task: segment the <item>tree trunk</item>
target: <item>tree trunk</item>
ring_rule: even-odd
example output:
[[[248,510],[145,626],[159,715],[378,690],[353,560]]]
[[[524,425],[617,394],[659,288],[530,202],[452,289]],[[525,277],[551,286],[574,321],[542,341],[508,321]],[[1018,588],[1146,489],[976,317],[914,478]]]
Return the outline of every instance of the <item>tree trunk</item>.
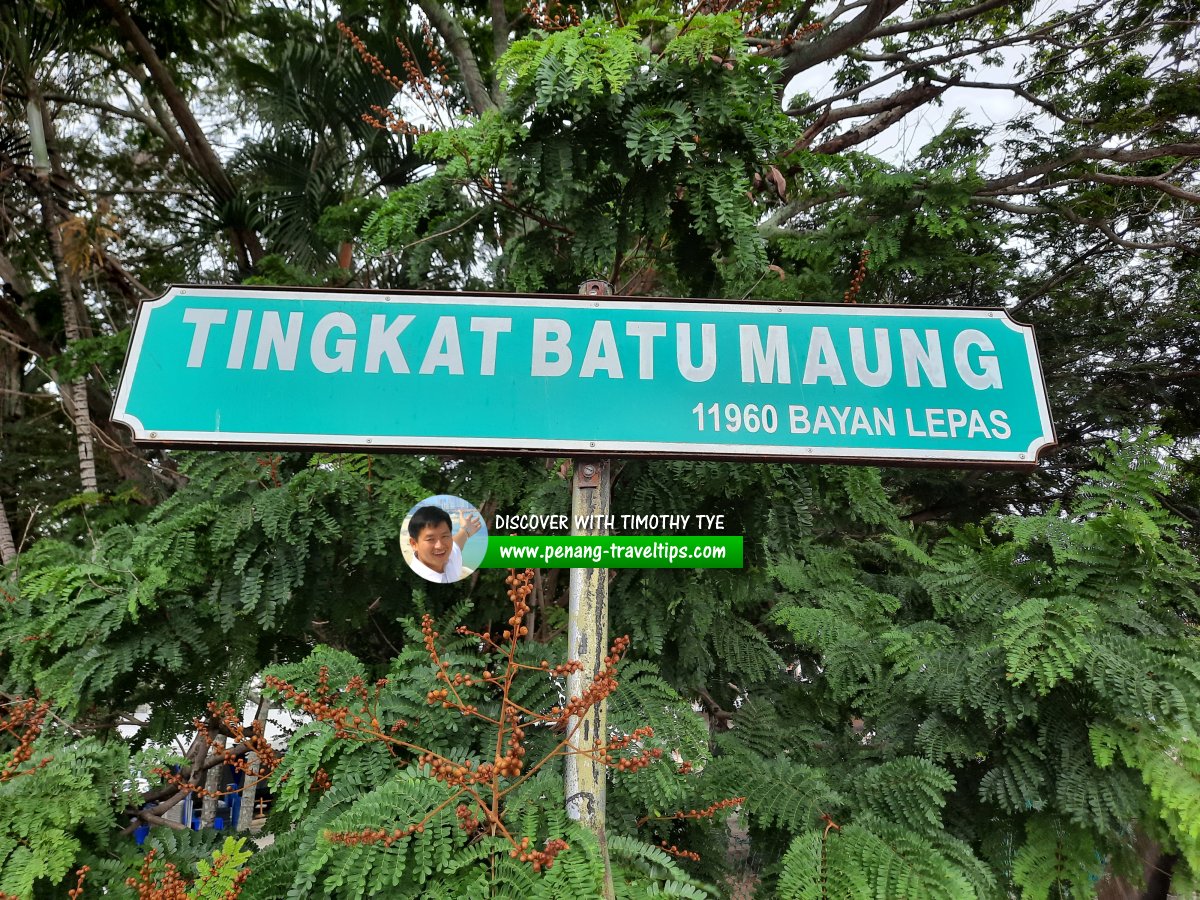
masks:
[[[0,341],[0,430],[5,423],[20,420],[24,415],[23,381],[22,372],[23,366],[22,351],[8,341]]]
[[[23,416],[22,382],[22,353],[9,342],[0,342],[0,439],[6,424]],[[3,501],[0,499],[0,565],[6,565],[16,558],[17,550]]]
[[[149,40],[119,0],[102,0],[125,41],[145,66],[182,132],[198,175],[207,184],[215,199],[224,205],[238,198],[238,191],[192,112],[169,70]],[[243,274],[249,274],[261,258],[264,252],[258,234],[251,228],[242,223],[228,227],[239,267]]]
[[[1148,865],[1146,874],[1147,882],[1146,889],[1142,896],[1142,900],[1166,900],[1169,896],[1173,878],[1173,872],[1180,858],[1179,854],[1167,853],[1161,853]]]
[[[50,248],[54,272],[62,304],[66,342],[68,349],[83,337],[80,309],[66,266],[59,229],[60,215],[56,196],[50,180],[51,170],[50,152],[51,140],[50,124],[45,112],[45,105],[39,89],[31,85],[27,110],[36,176],[32,185],[38,196],[42,221]],[[71,395],[68,407],[76,433],[82,488],[84,492],[98,492],[93,435],[86,380],[83,375],[62,386]]]
[[[237,831],[248,831],[253,821],[254,815],[254,805],[257,793],[257,784],[260,776],[258,755],[250,751],[247,755],[247,763],[240,803],[240,809],[237,825]],[[260,698],[254,721],[264,724],[264,731],[272,703],[260,692]]]
[[[1144,888],[1110,872],[1096,886],[1096,900],[1165,900],[1169,897],[1174,869],[1180,859],[1179,855],[1165,851],[1138,827],[1135,832],[1135,849],[1142,863]]]
[[[206,774],[204,787],[206,794],[203,798],[200,825],[201,829],[211,828],[214,824],[217,810],[218,800],[212,793],[222,790],[221,778],[225,768],[224,765],[218,764],[209,769]],[[218,752],[224,749],[226,738],[222,735],[217,738],[217,744],[212,748]]]
[[[18,554],[6,510],[2,500],[0,500],[0,564],[6,565],[14,560]]]
[[[475,112],[480,114],[497,108],[497,104],[490,94],[480,72],[478,64],[465,31],[460,23],[439,0],[417,0],[417,4],[425,14],[433,28],[444,40],[449,51],[457,63],[462,79],[464,89]],[[110,4],[116,0],[104,0]]]

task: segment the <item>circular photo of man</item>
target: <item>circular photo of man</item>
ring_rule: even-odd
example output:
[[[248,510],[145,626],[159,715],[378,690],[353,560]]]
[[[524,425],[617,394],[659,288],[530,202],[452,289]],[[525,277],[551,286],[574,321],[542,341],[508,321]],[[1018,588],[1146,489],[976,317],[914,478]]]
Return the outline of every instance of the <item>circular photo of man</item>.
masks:
[[[401,546],[405,561],[414,572],[428,581],[438,583],[453,583],[468,577],[480,564],[486,552],[488,534],[478,510],[464,499],[451,495],[436,495],[425,499],[410,510],[402,525]]]

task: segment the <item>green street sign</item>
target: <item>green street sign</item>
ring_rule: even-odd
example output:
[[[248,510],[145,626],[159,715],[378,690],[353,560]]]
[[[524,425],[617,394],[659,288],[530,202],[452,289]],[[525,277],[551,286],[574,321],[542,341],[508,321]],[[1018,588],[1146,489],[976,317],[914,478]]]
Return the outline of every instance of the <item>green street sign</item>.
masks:
[[[1055,438],[1032,330],[995,309],[761,303],[577,296],[518,296],[177,286],[139,310],[113,416],[141,442],[163,444],[481,451],[819,460],[1031,466]]]

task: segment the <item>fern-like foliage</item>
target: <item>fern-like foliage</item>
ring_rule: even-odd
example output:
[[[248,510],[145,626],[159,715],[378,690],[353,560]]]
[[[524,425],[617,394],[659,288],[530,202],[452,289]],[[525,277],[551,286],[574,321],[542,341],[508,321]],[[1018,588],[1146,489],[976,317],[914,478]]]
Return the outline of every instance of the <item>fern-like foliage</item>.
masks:
[[[346,845],[330,842],[327,833],[357,831],[365,828],[398,829],[422,818],[445,798],[445,788],[423,773],[407,768],[350,800],[348,792],[355,788],[344,788],[339,796],[347,798],[342,803],[332,802],[305,817],[304,826],[313,836],[313,849],[303,860],[288,895],[320,893],[355,898],[379,896],[418,896],[429,879],[448,864],[454,851],[466,844],[466,835],[458,827],[452,810],[445,810],[426,823],[422,831],[387,846],[380,841]]]
[[[1132,873],[1131,822],[1189,865],[1176,874],[1186,884],[1195,861],[1195,724],[1200,705],[1196,644],[1191,631],[1200,572],[1177,517],[1159,501],[1173,475],[1170,462],[1150,437],[1101,452],[1077,507],[955,528],[934,539],[893,518],[881,517],[882,533],[868,541],[831,547],[800,544],[772,563],[780,594],[770,617],[791,635],[790,686],[763,685],[717,745],[734,760],[770,755],[762,702],[782,703],[826,726],[792,738],[775,765],[816,767],[831,789],[814,808],[771,822],[796,841],[778,884],[797,895],[919,896],[940,890],[921,881],[935,870],[880,869],[858,854],[892,828],[904,828],[898,859],[948,867],[934,881],[987,896],[998,887],[1032,896],[1087,895],[1104,870]],[[755,824],[754,789],[745,803],[752,836],[764,848],[773,839]],[[821,854],[840,842],[850,853],[826,853],[826,880],[819,878]]]
[[[953,855],[944,851],[933,842],[903,827],[868,819],[826,831],[819,830],[797,837],[783,860],[779,887],[780,895],[803,900],[810,898],[844,898],[883,900],[899,897],[956,900],[986,896],[972,880]]]
[[[34,743],[28,764],[16,768],[14,776],[0,781],[0,892],[23,898],[31,898],[36,890],[59,884],[84,861],[86,849],[109,828],[112,815],[110,803],[111,786],[120,782],[127,772],[128,759],[124,746],[102,743],[92,737],[69,744],[61,738],[46,733]]]
[[[704,769],[710,757],[707,728],[704,722],[657,673],[654,666],[645,662],[629,662],[622,666],[619,676],[621,689],[610,701],[608,719],[609,731],[615,735],[629,734],[636,728],[648,725],[654,729],[654,735],[645,742],[648,747],[656,747],[664,751],[664,762],[637,773],[611,772],[608,797],[608,820],[620,823],[631,832],[637,819],[644,815],[663,815],[675,810],[693,807],[697,801],[695,780],[679,777],[674,759],[691,763],[697,769]]]
[[[1046,818],[1030,819],[1024,843],[1016,855],[1013,868],[1013,881],[1027,897],[1036,898],[1061,897],[1092,897],[1095,893],[1095,886],[1103,871],[1102,858],[1089,830]]]
[[[769,98],[775,65],[752,53],[737,14],[678,16],[639,11],[623,22],[588,18],[572,26],[517,39],[499,61],[499,77],[507,91],[507,104],[471,125],[423,136],[417,146],[445,166],[435,177],[397,192],[367,224],[373,244],[405,253],[415,265],[438,272],[422,241],[461,224],[460,233],[494,245],[500,281],[518,290],[556,290],[601,272],[621,272],[627,258],[635,256],[638,269],[653,265],[656,277],[672,284],[675,293],[745,292],[761,275],[768,262],[750,195],[754,174],[788,146],[797,128]],[[479,186],[482,198],[492,198],[497,171],[506,185],[504,202],[469,203],[454,187],[466,180]],[[503,243],[483,224],[494,217],[514,224]],[[679,84],[673,95],[663,95],[661,84]]]
[[[941,808],[945,803],[945,795],[954,788],[954,779],[947,771],[920,757],[900,757],[871,768],[865,775],[861,786],[865,809],[881,819],[905,825],[917,832],[936,834],[942,830]]]
[[[378,629],[404,607],[396,592],[398,528],[408,508],[428,492],[419,482],[429,466],[413,459],[353,460],[348,457],[260,457],[249,454],[185,454],[182,466],[191,479],[187,487],[154,509],[145,524],[108,528],[86,549],[63,542],[41,541],[24,556],[13,602],[0,607],[0,651],[5,657],[5,680],[9,690],[55,697],[69,715],[88,707],[131,709],[152,698],[153,738],[172,740],[211,699],[232,699],[268,660],[303,656],[312,643],[295,640],[318,621],[328,638],[358,633],[357,645],[384,660],[392,653]],[[349,608],[336,600],[352,584],[381,601],[372,615],[363,603]],[[278,632],[295,635],[279,644]]]
[[[210,859],[200,861],[197,866],[197,877],[190,895],[191,900],[222,900],[236,894],[240,874],[245,864],[254,855],[246,847],[249,839],[226,837],[220,848],[214,850]]]

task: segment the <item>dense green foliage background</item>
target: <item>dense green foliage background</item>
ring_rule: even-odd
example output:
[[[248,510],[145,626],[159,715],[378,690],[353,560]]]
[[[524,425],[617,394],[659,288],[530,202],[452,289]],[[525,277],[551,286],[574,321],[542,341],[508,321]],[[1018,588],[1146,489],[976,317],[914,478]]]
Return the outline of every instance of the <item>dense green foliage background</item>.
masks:
[[[0,559],[0,722],[21,696],[54,702],[28,773],[0,779],[0,893],[61,898],[88,864],[88,891],[123,898],[144,854],[127,832],[174,796],[151,772],[156,764],[195,764],[170,746],[214,700],[242,705],[267,671],[313,686],[323,665],[338,679],[388,676],[387,713],[416,720],[427,745],[460,759],[486,747],[486,731],[423,702],[434,672],[420,644],[419,616],[480,627],[507,616],[502,571],[450,587],[417,583],[396,551],[406,510],[430,493],[458,493],[488,511],[566,513],[570,499],[567,461],[529,458],[146,452],[106,419],[133,311],[172,282],[204,282],[573,292],[584,278],[607,278],[621,294],[1000,306],[1036,326],[1061,445],[1033,472],[625,460],[615,464],[613,512],[719,513],[747,546],[744,570],[621,570],[611,585],[612,631],[634,640],[609,717],[618,732],[651,722],[666,760],[644,773],[612,775],[606,849],[564,815],[560,770],[549,766],[507,800],[507,817],[536,842],[565,836],[572,846],[547,875],[535,875],[492,837],[469,844],[449,808],[420,835],[388,847],[329,843],[327,830],[403,826],[437,804],[441,786],[379,745],[349,745],[320,723],[301,726],[275,779],[268,848],[248,843],[192,895],[220,897],[235,869],[250,868],[242,897],[601,897],[606,852],[617,897],[1186,897],[1200,876],[1200,564],[1195,526],[1200,516],[1200,302],[1196,3],[1101,0],[1043,10],[1025,2],[580,5],[327,3],[17,0],[0,20]],[[533,596],[529,659],[562,658],[567,578],[542,571]],[[888,149],[888,137],[932,110],[991,94],[1021,101],[990,128],[962,109],[907,154]],[[147,843],[194,878],[225,837],[157,826]],[[734,795],[746,798],[733,820],[670,818]],[[557,703],[557,684],[531,679],[525,701]],[[398,81],[378,77],[348,37],[351,31]],[[0,732],[0,760],[9,760],[20,735]],[[446,652],[465,665],[472,648],[454,638]],[[698,862],[666,854],[663,843],[699,852]],[[333,787],[309,791],[320,770]],[[680,777],[670,754],[694,764]]]

